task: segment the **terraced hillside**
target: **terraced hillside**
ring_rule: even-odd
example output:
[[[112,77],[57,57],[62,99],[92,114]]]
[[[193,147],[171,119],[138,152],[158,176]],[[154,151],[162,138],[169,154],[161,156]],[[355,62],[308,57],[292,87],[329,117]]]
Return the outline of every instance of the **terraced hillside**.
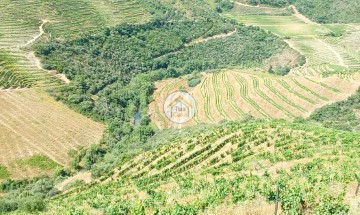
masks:
[[[105,128],[102,124],[94,122],[87,118],[70,110],[65,106],[57,102],[40,90],[28,89],[22,90],[0,90],[0,109],[1,113],[0,118],[0,141],[1,145],[0,152],[0,164],[6,167],[10,173],[11,178],[25,178],[48,172],[41,169],[25,165],[21,165],[21,160],[27,159],[35,155],[45,155],[51,160],[62,166],[68,165],[69,157],[68,152],[71,150],[78,150],[79,147],[98,143]]]
[[[102,0],[93,0],[89,1],[81,0],[69,1],[71,0],[59,1],[49,0],[43,1],[37,0],[24,2],[5,0],[0,3],[0,17],[2,21],[0,24],[1,33],[0,40],[0,47],[6,47],[24,44],[38,34],[38,29],[44,19],[48,22],[44,27],[48,37],[63,39],[69,37],[73,38],[87,32],[96,30],[97,31],[104,27],[117,25],[123,22],[135,23],[140,22],[144,22],[148,19],[148,15],[138,2],[123,0],[118,1]]]
[[[357,186],[355,173],[359,173],[359,160],[355,159],[360,152],[359,143],[360,138],[359,133],[343,132],[305,124],[290,124],[283,121],[250,121],[224,124],[210,127],[200,127],[183,130],[178,138],[168,139],[161,148],[143,153],[122,164],[113,173],[89,185],[79,187],[48,201],[46,214],[59,213],[75,213],[138,214],[269,214],[274,211],[276,190],[279,186],[280,210],[290,214],[337,214],[341,212],[355,215],[359,208],[359,197],[353,196]],[[156,142],[156,137],[149,142]]]
[[[40,80],[39,87],[47,86],[53,86],[55,81],[53,77],[54,71],[50,74],[42,69],[40,62],[29,49],[30,46],[36,43],[40,40],[51,39],[61,40],[71,38],[75,38],[86,33],[94,31],[98,31],[107,26],[113,26],[125,22],[135,23],[148,21],[148,13],[142,8],[140,4],[134,1],[116,1],[101,0],[85,1],[81,0],[73,1],[42,1],[38,0],[25,2],[4,0],[0,4],[0,19],[2,20],[0,24],[0,51],[7,53],[8,57],[3,59],[0,55],[0,60],[3,61],[8,58],[14,59],[10,62],[16,69],[16,73],[26,74],[26,79],[35,79]],[[59,83],[54,84],[59,86]]]
[[[294,49],[306,56],[307,62],[304,66],[293,69],[291,73],[296,75],[305,76],[313,75],[318,76],[329,76],[335,74],[340,74],[345,75],[358,72],[360,67],[359,54],[360,53],[358,36],[360,31],[358,24],[332,24],[322,25],[314,22],[303,15],[293,6],[285,8],[274,8],[267,6],[253,6],[237,2],[235,2],[234,9],[226,13],[226,16],[248,25],[255,25],[283,37],[288,44]]]
[[[54,71],[45,70],[40,60],[35,55],[32,47],[40,41],[53,40],[62,40],[76,37],[90,32],[99,31],[108,26],[114,26],[125,22],[132,23],[141,23],[148,20],[149,15],[138,2],[125,0],[117,1],[100,0],[86,1],[81,0],[71,1],[11,1],[6,0],[0,2],[0,106],[1,117],[0,122],[2,147],[0,165],[9,172],[5,177],[17,178],[30,177],[44,173],[49,173],[49,169],[43,170],[19,164],[25,159],[39,154],[47,156],[51,160],[61,165],[67,165],[69,150],[98,143],[104,130],[104,125],[92,121],[68,109],[47,96],[43,91],[49,89],[55,90],[70,82],[65,76]]]
[[[336,101],[343,100],[354,94],[360,85],[360,76],[358,75],[348,79],[344,79],[337,76],[322,78],[291,76],[279,76],[267,75],[263,73],[250,72],[242,70],[229,70],[204,74],[201,83],[193,88],[188,87],[186,78],[180,79],[173,79],[158,83],[154,96],[155,101],[150,106],[149,112],[153,121],[160,128],[176,127],[180,126],[170,122],[166,117],[163,110],[163,103],[168,95],[184,87],[195,99],[197,103],[197,116],[190,122],[186,125],[201,123],[216,123],[222,120],[237,120],[249,115],[259,118],[273,118],[292,119],[296,117],[307,117],[317,108]]]

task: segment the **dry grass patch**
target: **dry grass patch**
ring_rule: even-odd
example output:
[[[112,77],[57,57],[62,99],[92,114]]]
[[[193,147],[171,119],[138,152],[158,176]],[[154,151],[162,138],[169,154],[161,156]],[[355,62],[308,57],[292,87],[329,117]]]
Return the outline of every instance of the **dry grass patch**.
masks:
[[[50,160],[64,166],[68,164],[69,158],[68,153],[71,149],[76,150],[80,147],[98,143],[106,126],[93,121],[69,109],[64,105],[57,102],[42,91],[31,89],[32,90],[4,91],[0,91],[0,142],[2,147],[0,149],[0,163],[8,168],[14,178],[21,178],[30,177],[48,171],[48,168],[38,168],[31,165],[22,165],[25,164],[34,164],[33,158],[43,158],[44,155]],[[50,162],[43,162],[46,166]],[[22,159],[24,162],[16,162]],[[40,159],[35,159],[37,164],[39,160]]]

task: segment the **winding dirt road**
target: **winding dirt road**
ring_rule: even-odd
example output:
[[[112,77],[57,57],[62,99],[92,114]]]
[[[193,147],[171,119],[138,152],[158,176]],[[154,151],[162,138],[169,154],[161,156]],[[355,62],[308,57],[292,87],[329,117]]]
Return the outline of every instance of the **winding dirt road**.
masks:
[[[205,42],[212,39],[223,38],[228,37],[232,35],[237,32],[237,29],[236,29],[232,31],[227,33],[224,33],[212,36],[204,38],[199,38],[194,40],[190,42],[185,44],[185,46],[189,46],[194,44],[201,43]]]
[[[26,57],[31,63],[33,65],[37,68],[45,72],[47,72],[54,75],[56,77],[64,82],[64,83],[69,84],[70,82],[70,81],[65,75],[54,70],[47,70],[43,68],[41,63],[40,59],[36,57],[34,51],[27,53]],[[25,44],[20,47],[26,47],[32,44],[37,40],[43,35],[45,34],[43,27],[45,24],[51,22],[48,20],[42,20],[42,24],[39,27],[39,34],[34,37],[34,38],[30,40]]]
[[[44,29],[43,31],[43,27],[46,23],[50,23],[49,22],[48,20],[42,20],[42,24],[39,27],[39,32],[41,32],[32,39],[30,40],[25,44],[21,46],[24,47],[29,45],[33,43],[38,39],[44,34],[45,34]]]
[[[314,24],[319,25],[319,24],[311,20],[299,12],[295,6],[293,5],[290,6],[290,7],[294,12],[294,16],[295,16],[299,19],[307,24]]]

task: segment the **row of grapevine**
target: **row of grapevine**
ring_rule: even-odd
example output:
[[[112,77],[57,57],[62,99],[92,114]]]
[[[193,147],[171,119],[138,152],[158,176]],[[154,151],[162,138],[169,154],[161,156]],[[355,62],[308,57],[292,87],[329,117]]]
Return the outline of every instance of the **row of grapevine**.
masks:
[[[211,108],[210,102],[210,98],[208,90],[209,81],[208,77],[205,77],[205,78],[201,84],[200,89],[202,97],[203,98],[205,102],[204,103],[204,109],[206,117],[212,122],[215,122],[211,114],[210,108]]]
[[[278,83],[291,93],[304,100],[305,101],[306,101],[314,105],[318,104],[313,100],[309,98],[294,90],[293,89],[293,88],[289,86],[289,85],[285,80],[277,79]]]
[[[293,102],[289,100],[286,96],[282,95],[277,89],[276,90],[272,84],[271,80],[267,78],[265,78],[264,81],[265,86],[272,92],[276,95],[282,100],[291,106],[295,107],[297,109],[302,112],[306,112],[306,110],[298,105],[293,103]]]
[[[242,77],[238,75],[234,74],[234,77],[240,86],[241,87],[240,92],[241,95],[244,100],[246,101],[259,112],[262,116],[266,117],[270,117],[271,118],[269,114],[268,114],[253,100],[249,97],[248,90],[248,84],[246,80]]]
[[[295,79],[293,78],[290,79],[298,86],[308,92],[320,99],[324,101],[329,101],[329,99],[321,95],[320,95],[313,90],[312,90],[305,86]]]
[[[212,88],[214,92],[215,98],[216,109],[217,109],[220,114],[221,114],[224,119],[230,119],[230,117],[228,116],[223,108],[223,104],[221,95],[220,94],[220,89],[218,83],[218,73],[213,73],[212,76]]]
[[[251,76],[251,77],[253,81],[254,88],[257,94],[264,99],[269,103],[274,106],[276,107],[283,112],[289,117],[291,118],[295,117],[294,115],[285,109],[280,105],[273,100],[262,91],[259,86],[259,81],[257,77]]]
[[[184,139],[170,143],[172,150],[168,151],[169,145],[145,153],[123,164],[125,170],[128,166],[148,166],[148,170],[142,174],[132,178],[122,176],[102,182],[96,182],[90,185],[77,188],[70,192],[49,201],[48,211],[66,213],[70,211],[81,211],[85,206],[91,209],[111,211],[135,211],[141,206],[143,213],[138,214],[161,212],[167,214],[193,211],[194,214],[201,213],[219,213],[216,206],[223,203],[230,207],[239,203],[246,205],[247,200],[262,199],[267,202],[273,201],[275,192],[278,186],[282,212],[298,214],[303,212],[300,205],[306,205],[306,211],[322,214],[327,214],[331,212],[349,211],[348,202],[344,200],[345,192],[328,192],[334,184],[340,185],[345,188],[356,180],[356,176],[351,172],[358,164],[351,157],[359,153],[358,142],[359,134],[348,132],[339,132],[314,125],[290,123],[278,121],[253,121],[245,123],[235,122],[219,125],[206,132],[192,132]],[[214,155],[223,149],[225,154],[230,154],[233,159],[227,162],[223,162]],[[144,165],[141,157],[147,158],[152,154],[162,158]],[[163,171],[151,176],[150,172],[161,163]],[[188,153],[187,146],[193,144],[203,146]],[[334,155],[341,153],[341,157],[334,159]],[[337,209],[331,207],[332,203],[338,205]],[[317,199],[322,199],[322,205],[317,203]],[[274,210],[273,203],[269,209]],[[262,210],[261,205],[255,209]],[[339,150],[340,144],[345,146]],[[321,155],[322,159],[316,158]],[[256,210],[251,208],[252,213]],[[167,159],[165,163],[160,162]],[[249,209],[241,208],[246,211]]]
[[[292,119],[296,117],[306,117],[313,111],[320,106],[346,98],[355,92],[359,86],[358,77],[355,73],[344,74],[347,79],[338,76],[322,78],[318,77],[310,78],[291,75],[283,77],[275,76],[261,73],[245,71],[222,71],[204,75],[200,84],[192,88],[188,87],[184,87],[189,93],[193,95],[198,105],[195,119],[190,123],[185,126],[194,124],[218,122],[222,120],[236,120],[249,114],[261,118],[281,118]],[[163,96],[162,100],[156,96],[155,103],[162,102],[165,98],[165,91],[173,92],[170,90],[177,87],[176,81],[169,83],[164,82],[162,87],[157,90],[155,96],[159,91]],[[156,113],[156,109],[150,111]],[[183,80],[178,80],[180,84]],[[224,86],[220,88],[220,83]],[[174,127],[170,123],[169,127]]]
[[[225,73],[222,73],[221,76],[222,82],[224,85],[226,89],[227,101],[227,103],[229,103],[234,111],[235,111],[238,116],[241,117],[245,115],[244,111],[239,107],[236,104],[234,100],[235,100],[234,95],[234,88],[230,83]]]

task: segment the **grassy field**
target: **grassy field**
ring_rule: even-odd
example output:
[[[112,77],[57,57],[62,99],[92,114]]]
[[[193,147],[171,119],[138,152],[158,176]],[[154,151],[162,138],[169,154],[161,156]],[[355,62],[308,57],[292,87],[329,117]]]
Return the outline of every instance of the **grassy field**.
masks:
[[[68,152],[71,150],[76,150],[80,147],[98,143],[105,128],[102,124],[94,122],[87,118],[70,110],[64,105],[58,103],[40,90],[27,89],[21,90],[0,91],[0,109],[1,113],[0,118],[0,141],[2,144],[0,151],[0,164],[6,167],[11,174],[11,178],[20,178],[29,177],[49,172],[55,164],[66,166],[69,160]],[[41,164],[43,163],[48,163],[51,167]],[[39,157],[39,154],[46,157]]]
[[[159,128],[174,127],[180,126],[170,122],[165,116],[162,107],[167,96],[173,92],[183,88],[193,95],[197,103],[197,116],[193,121],[188,123],[188,125],[199,123],[214,123],[224,120],[235,120],[243,118],[247,113],[258,118],[271,118],[292,119],[296,117],[307,117],[316,109],[327,104],[346,99],[356,91],[360,85],[358,75],[348,79],[345,79],[338,76],[334,76],[327,78],[322,78],[291,76],[282,77],[269,75],[262,73],[250,72],[242,70],[229,70],[205,74],[202,78],[202,82],[194,88],[189,88],[185,79],[177,79],[164,81],[157,84],[157,90],[154,95],[155,100],[150,106],[149,112],[154,122]]]
[[[163,142],[163,147],[143,153],[122,164],[109,175],[89,185],[75,188],[62,195],[48,201],[48,210],[45,214],[74,212],[81,213],[85,212],[96,213],[103,211],[107,214],[127,213],[132,214],[154,214],[156,210],[162,214],[268,214],[275,209],[274,197],[278,185],[280,190],[280,210],[297,214],[303,213],[326,214],[337,213],[342,211],[355,215],[359,207],[356,203],[360,198],[354,196],[357,182],[352,170],[357,169],[358,161],[354,158],[359,152],[359,134],[326,129],[312,125],[287,123],[283,121],[272,121],[268,122],[244,122],[230,123],[209,127],[184,129],[181,137]],[[322,199],[321,205],[316,201]]]
[[[4,166],[0,164],[0,180],[3,180],[9,178],[11,174],[10,173],[7,168],[7,167]]]
[[[27,168],[26,167],[34,168],[46,171],[54,170],[59,167],[61,167],[62,166],[47,157],[43,155],[34,155],[30,157],[22,160],[19,160],[18,162],[19,166]]]
[[[288,36],[311,35],[323,35],[331,32],[329,29],[323,26],[315,24],[309,24],[304,22],[304,21],[293,15],[260,15],[244,15],[240,14],[236,12],[231,12],[226,15],[240,22],[249,25],[254,25],[259,26],[280,36],[284,36],[290,37]]]
[[[290,10],[286,8],[282,8],[262,7],[256,7],[244,4],[245,3],[235,2],[234,3],[234,7],[232,12],[237,14],[246,15],[273,15],[288,16],[292,14],[291,10]]]

